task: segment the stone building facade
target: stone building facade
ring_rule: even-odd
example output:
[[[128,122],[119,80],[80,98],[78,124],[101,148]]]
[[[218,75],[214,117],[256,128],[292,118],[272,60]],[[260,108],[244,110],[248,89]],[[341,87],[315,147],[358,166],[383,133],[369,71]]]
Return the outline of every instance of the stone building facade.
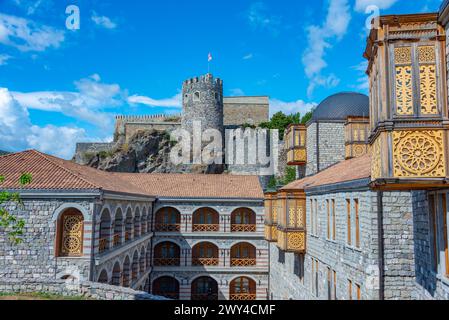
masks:
[[[135,174],[106,173],[34,151],[28,151],[0,157],[0,170],[7,180],[1,185],[2,189],[20,193],[24,205],[8,203],[6,209],[25,222],[23,243],[14,246],[4,235],[0,239],[0,276],[4,279],[40,281],[75,279],[80,282],[88,281],[135,289],[174,299],[197,300],[211,299],[232,300],[240,299],[253,300],[266,298],[268,287],[268,247],[263,238],[263,194],[257,177],[234,177],[226,175],[209,176],[205,175]],[[17,182],[23,172],[31,173],[33,180],[30,185],[23,189]],[[172,280],[180,282],[172,288]]]
[[[367,43],[368,74],[370,78],[369,127],[366,117],[367,103],[343,93],[329,97],[317,109],[305,132],[307,144],[306,175],[293,183],[266,195],[266,238],[270,244],[270,297],[274,299],[387,300],[436,299],[445,300],[449,298],[448,210],[447,165],[448,149],[447,142],[447,80],[440,75],[447,75],[447,25],[449,9],[445,1],[439,14],[427,14],[384,16],[379,18],[379,28],[372,30]],[[320,122],[326,125],[325,134],[332,131],[331,138],[322,137],[316,126]],[[345,146],[362,146],[345,153]],[[292,148],[301,148],[299,144]]]

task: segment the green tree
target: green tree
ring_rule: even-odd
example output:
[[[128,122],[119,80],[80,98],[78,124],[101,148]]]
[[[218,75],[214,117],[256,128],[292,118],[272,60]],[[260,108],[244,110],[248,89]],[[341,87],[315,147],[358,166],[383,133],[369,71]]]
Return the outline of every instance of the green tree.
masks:
[[[4,231],[10,241],[15,244],[19,244],[23,242],[23,238],[22,237],[24,233],[25,222],[23,219],[19,219],[9,212],[4,206],[9,203],[16,203],[19,207],[23,207],[23,203],[20,197],[20,193],[12,193],[8,191],[0,191],[0,230]],[[32,178],[31,174],[24,173],[19,179],[19,185],[24,186],[32,182]],[[5,182],[5,177],[0,175],[0,186]]]
[[[300,113],[290,114],[292,115],[286,115],[280,111],[272,116],[269,122],[265,122],[260,124],[261,128],[274,130],[275,129],[279,130],[279,139],[283,141],[285,131],[290,124],[305,124],[310,120],[312,116],[312,112],[308,112],[303,118]]]
[[[283,185],[287,185],[296,180],[296,168],[294,167],[287,167],[286,170],[285,175],[283,181],[282,180]]]

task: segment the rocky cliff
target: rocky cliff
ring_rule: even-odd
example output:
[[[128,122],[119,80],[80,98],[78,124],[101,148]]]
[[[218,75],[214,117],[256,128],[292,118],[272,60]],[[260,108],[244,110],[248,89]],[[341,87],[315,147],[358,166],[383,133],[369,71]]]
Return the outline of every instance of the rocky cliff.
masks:
[[[105,171],[110,172],[145,173],[201,173],[216,174],[223,173],[223,166],[212,166],[174,165],[170,160],[170,152],[175,143],[171,141],[168,133],[154,130],[149,131],[139,131],[127,142],[119,142],[108,151],[92,152],[85,152],[82,154],[77,154],[73,160],[82,165],[85,165]]]

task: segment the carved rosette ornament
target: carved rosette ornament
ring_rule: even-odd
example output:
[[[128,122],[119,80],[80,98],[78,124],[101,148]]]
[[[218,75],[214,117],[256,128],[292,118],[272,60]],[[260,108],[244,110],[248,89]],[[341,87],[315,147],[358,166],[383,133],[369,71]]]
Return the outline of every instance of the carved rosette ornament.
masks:
[[[291,250],[296,251],[300,251],[305,249],[305,233],[301,232],[296,232],[292,233],[289,233],[288,236],[288,249]]]
[[[83,242],[82,236],[83,232],[83,219],[82,215],[64,215],[62,224],[63,226],[62,242],[62,246],[61,250],[63,255],[68,256],[76,256],[82,254]]]
[[[401,131],[399,132],[393,132],[394,150],[394,154],[393,158],[394,164],[394,177],[446,177],[443,136],[443,131]]]

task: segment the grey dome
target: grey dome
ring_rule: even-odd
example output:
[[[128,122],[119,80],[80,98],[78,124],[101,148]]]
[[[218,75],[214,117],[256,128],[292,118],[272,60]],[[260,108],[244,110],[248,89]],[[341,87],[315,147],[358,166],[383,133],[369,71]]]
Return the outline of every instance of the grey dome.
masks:
[[[314,112],[313,111],[312,121],[334,120],[346,120],[348,116],[362,116],[369,117],[369,97],[363,94],[352,92],[342,92],[328,97],[318,105]]]

